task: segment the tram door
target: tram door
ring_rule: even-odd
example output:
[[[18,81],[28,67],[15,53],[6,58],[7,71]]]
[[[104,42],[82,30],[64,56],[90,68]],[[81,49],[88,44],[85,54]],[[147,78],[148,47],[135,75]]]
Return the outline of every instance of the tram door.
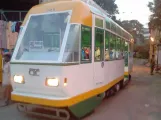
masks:
[[[95,22],[94,33],[93,31],[94,35],[94,80],[96,85],[101,85],[103,83],[104,79],[104,34],[103,23],[103,19],[95,17]],[[101,23],[102,21],[102,25]]]

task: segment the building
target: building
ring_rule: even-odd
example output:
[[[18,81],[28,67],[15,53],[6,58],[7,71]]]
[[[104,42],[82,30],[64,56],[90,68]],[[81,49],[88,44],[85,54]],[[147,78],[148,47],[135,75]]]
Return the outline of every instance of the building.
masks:
[[[145,45],[147,43],[149,43],[150,33],[149,34],[149,29],[147,28],[143,28],[142,31],[143,31],[144,41]]]

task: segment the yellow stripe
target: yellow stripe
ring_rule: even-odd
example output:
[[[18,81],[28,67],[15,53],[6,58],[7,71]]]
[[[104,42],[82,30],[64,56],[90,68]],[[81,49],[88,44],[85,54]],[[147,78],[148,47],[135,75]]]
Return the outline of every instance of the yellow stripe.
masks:
[[[124,75],[129,75],[129,72],[124,72]]]
[[[128,75],[132,73],[130,72],[124,72],[124,75]]]
[[[110,88],[117,83],[122,80],[123,80],[124,76],[124,75],[114,80],[110,83],[104,86],[90,91],[77,96],[73,97],[69,99],[63,100],[52,100],[40,98],[29,97],[17,95],[12,94],[11,97],[13,101],[16,101],[21,102],[34,104],[47,106],[56,107],[64,107],[71,106],[87,99],[97,95],[104,92],[105,91]]]

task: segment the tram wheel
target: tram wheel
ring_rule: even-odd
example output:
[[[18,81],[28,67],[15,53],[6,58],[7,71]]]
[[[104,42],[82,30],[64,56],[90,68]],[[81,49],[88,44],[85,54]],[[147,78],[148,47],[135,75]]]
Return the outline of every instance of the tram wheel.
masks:
[[[110,97],[111,93],[110,95],[110,90],[108,90],[105,92],[105,96],[106,98]]]
[[[129,81],[131,81],[131,75],[129,73]]]
[[[115,91],[117,94],[118,90],[119,92],[121,87],[120,83],[117,83],[115,86]]]
[[[124,81],[123,79],[120,83],[120,89],[123,89],[124,87]]]

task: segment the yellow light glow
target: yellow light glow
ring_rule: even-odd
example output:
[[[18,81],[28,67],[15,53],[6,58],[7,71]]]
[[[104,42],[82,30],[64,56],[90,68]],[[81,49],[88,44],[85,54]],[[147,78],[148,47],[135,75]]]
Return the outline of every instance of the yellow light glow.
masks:
[[[152,37],[151,36],[151,41],[154,42],[154,38]]]
[[[54,78],[50,79],[47,79],[46,83],[48,87],[49,86],[58,86],[59,84],[59,83],[58,79]]]
[[[67,86],[67,78],[64,78],[64,86]]]
[[[19,75],[15,75],[14,78],[14,82],[17,83],[23,84],[24,83],[24,79],[23,76]]]

